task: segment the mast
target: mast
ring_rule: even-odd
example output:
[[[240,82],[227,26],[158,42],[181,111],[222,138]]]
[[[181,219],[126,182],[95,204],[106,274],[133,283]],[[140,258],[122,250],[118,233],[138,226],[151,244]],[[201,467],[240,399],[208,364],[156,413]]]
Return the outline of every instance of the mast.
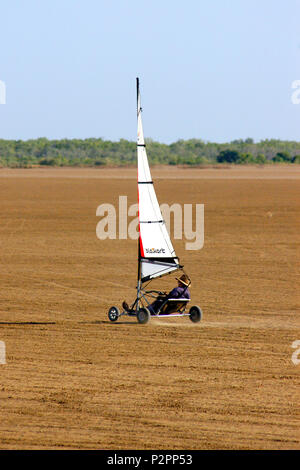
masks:
[[[140,266],[140,260],[141,256],[140,247],[140,230],[139,228],[138,246],[138,283],[140,280],[140,275],[141,271]],[[139,115],[140,110],[139,95],[139,79],[137,76],[136,81],[137,99],[137,120]],[[138,142],[137,140],[137,144],[138,146]]]
[[[139,228],[138,247],[138,265],[137,284],[137,311],[139,308],[139,301],[141,285],[141,259],[140,240],[140,225]],[[139,79],[137,76],[136,80],[137,98],[137,120],[139,115],[140,110],[139,95]],[[138,141],[137,144],[138,146]]]

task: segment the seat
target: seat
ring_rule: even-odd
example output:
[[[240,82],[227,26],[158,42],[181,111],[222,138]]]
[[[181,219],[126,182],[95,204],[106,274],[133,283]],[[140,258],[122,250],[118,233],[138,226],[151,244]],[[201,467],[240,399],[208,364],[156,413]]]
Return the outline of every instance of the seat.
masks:
[[[159,312],[159,314],[169,314],[177,312],[182,313],[185,309],[187,304],[190,300],[191,299],[183,298],[173,298],[175,299],[170,298],[163,304]]]

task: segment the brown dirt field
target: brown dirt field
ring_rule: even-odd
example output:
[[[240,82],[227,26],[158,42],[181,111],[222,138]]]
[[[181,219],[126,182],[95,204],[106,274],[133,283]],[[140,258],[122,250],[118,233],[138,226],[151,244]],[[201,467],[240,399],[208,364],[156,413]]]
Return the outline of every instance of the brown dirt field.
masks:
[[[174,240],[174,246],[192,280],[192,302],[203,307],[203,321],[194,325],[188,318],[152,319],[148,325],[139,325],[133,318],[125,317],[115,324],[108,322],[107,313],[109,306],[133,299],[135,292],[137,243],[132,240],[99,240],[96,236],[96,208],[103,202],[117,204],[119,195],[128,195],[129,204],[136,203],[136,169],[62,169],[0,170],[0,340],[6,344],[6,364],[0,364],[0,449],[300,449],[299,405],[300,366],[292,362],[293,342],[300,339],[299,302],[299,188],[300,172],[298,166],[230,169],[173,169],[157,168],[152,171],[159,202],[205,203],[205,244],[201,251],[185,251],[184,240]],[[168,276],[155,284],[166,290],[174,286]]]

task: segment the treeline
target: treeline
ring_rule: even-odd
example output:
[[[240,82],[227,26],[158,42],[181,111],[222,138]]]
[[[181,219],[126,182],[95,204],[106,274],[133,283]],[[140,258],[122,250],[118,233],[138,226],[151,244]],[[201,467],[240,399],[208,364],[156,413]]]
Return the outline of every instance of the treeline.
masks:
[[[38,166],[119,166],[136,165],[136,143],[123,139],[116,142],[93,138],[81,140],[73,139],[49,140],[45,138],[24,141],[20,140],[0,140],[0,167],[19,167],[26,168]],[[256,143],[249,138],[244,140],[240,139],[227,143],[212,143],[197,139],[181,140],[168,145],[156,142],[150,139],[146,140],[148,157],[150,164],[189,165],[201,165],[225,163],[236,164],[300,163],[300,142],[275,140],[264,140]]]

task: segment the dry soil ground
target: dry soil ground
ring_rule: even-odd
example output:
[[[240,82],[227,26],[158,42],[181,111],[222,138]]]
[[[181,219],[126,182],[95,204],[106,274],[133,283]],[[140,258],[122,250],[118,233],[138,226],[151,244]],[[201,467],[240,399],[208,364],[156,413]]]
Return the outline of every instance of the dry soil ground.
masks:
[[[118,204],[118,195],[128,195],[128,204],[136,203],[136,169],[112,170],[64,169],[0,170],[0,339],[6,346],[6,364],[0,364],[0,449],[300,449],[299,400],[300,366],[292,362],[293,342],[300,339],[299,298],[299,194],[300,172],[298,167],[253,168],[189,170],[157,168],[152,171],[160,203],[205,204],[205,244],[201,251],[185,251],[185,240],[174,240],[174,246],[192,280],[192,302],[203,307],[203,321],[194,325],[188,318],[151,320],[145,327],[127,316],[115,324],[108,322],[107,311],[111,305],[131,300],[135,294],[137,245],[135,240],[99,240],[96,236],[96,208],[103,203]],[[172,279],[168,277],[155,284],[166,291],[173,286]]]

